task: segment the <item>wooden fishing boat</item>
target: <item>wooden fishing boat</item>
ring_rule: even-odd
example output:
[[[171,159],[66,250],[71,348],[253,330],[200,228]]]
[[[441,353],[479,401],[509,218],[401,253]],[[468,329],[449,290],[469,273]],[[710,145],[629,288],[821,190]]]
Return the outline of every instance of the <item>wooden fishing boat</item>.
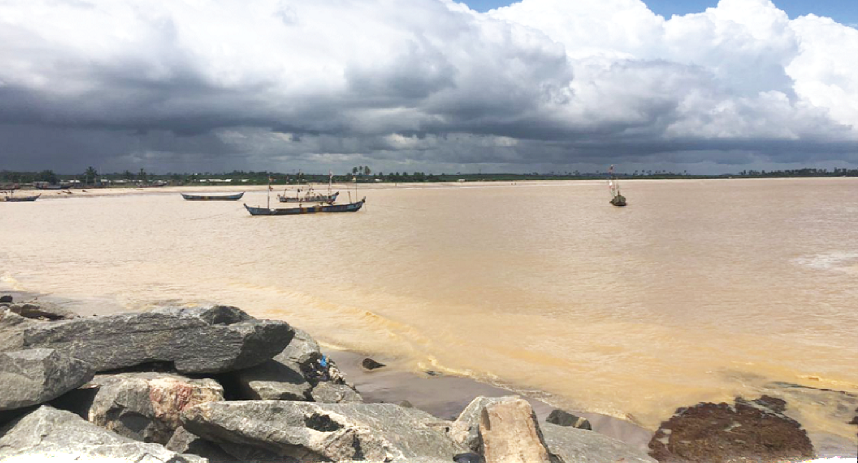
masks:
[[[182,197],[186,200],[193,201],[235,201],[241,199],[244,193],[244,192],[234,194],[206,194],[202,195],[181,193]]]
[[[367,198],[364,198],[359,201],[347,204],[331,205],[318,205],[305,207],[299,203],[299,207],[283,208],[274,208],[252,207],[244,204],[244,206],[252,216],[258,216],[291,215],[296,215],[320,213],[351,212],[355,212],[361,209]]]
[[[290,203],[315,202],[332,204],[337,198],[340,192],[336,192],[332,194],[312,193],[312,190],[303,196],[298,195],[294,196],[278,195],[279,202]]]
[[[39,195],[29,196],[23,196],[15,197],[11,195],[8,195],[3,198],[3,202],[32,202],[37,200],[41,195],[40,193]]]
[[[615,166],[611,165],[608,172],[608,184],[611,195],[610,203],[615,206],[619,207],[623,207],[627,205],[625,197],[620,193],[620,189],[619,184],[614,174],[614,167]]]

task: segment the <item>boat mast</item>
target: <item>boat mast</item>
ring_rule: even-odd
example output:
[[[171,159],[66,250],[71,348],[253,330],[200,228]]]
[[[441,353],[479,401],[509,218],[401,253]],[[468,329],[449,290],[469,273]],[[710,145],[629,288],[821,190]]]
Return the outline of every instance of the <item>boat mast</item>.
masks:
[[[267,199],[267,208],[270,209],[270,192],[272,188],[271,185],[271,177],[269,174],[268,179]]]

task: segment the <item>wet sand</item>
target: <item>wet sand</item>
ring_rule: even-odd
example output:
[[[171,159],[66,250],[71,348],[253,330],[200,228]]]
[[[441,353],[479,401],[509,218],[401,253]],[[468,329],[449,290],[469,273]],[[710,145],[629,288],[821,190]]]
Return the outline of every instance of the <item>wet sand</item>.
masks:
[[[375,370],[369,371],[361,367],[361,362],[367,356],[352,352],[327,349],[323,349],[346,375],[347,380],[354,384],[366,402],[399,403],[406,400],[415,407],[443,419],[454,420],[465,407],[477,396],[496,397],[519,394],[514,392],[467,378],[435,374],[418,374],[408,371],[399,370],[392,366],[388,366]],[[653,433],[630,422],[604,415],[572,410],[565,410],[589,420],[594,431],[610,436],[645,451]],[[539,421],[543,422],[554,407],[536,399],[524,397],[531,403]],[[374,360],[387,364],[390,360],[383,357],[373,356]]]

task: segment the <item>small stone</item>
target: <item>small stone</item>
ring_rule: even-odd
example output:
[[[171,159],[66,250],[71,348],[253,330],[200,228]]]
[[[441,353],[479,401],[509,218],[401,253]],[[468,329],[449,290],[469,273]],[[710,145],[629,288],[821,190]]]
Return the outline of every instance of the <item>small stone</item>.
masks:
[[[367,370],[373,370],[381,368],[387,366],[384,364],[376,361],[370,358],[364,358],[361,364],[362,367]]]
[[[13,297],[10,295],[2,295],[4,296],[0,296],[0,303],[12,303],[13,301]]]
[[[485,463],[485,459],[480,455],[476,453],[468,452],[470,453],[466,453],[458,454],[453,457],[453,461],[456,463]]]
[[[78,318],[78,315],[71,311],[55,305],[47,304],[21,303],[23,304],[13,304],[7,307],[12,312],[27,318],[33,319],[50,320],[62,320]]]
[[[590,422],[586,419],[572,414],[559,409],[554,409],[546,419],[546,422],[562,426],[578,428],[579,429],[592,430]]]

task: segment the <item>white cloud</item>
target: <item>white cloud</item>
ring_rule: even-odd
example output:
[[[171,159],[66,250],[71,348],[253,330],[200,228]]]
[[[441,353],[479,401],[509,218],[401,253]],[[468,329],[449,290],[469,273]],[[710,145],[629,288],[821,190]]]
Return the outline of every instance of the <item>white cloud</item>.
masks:
[[[701,13],[667,18],[651,13],[640,0],[527,0],[482,15],[450,0],[259,0],[252,2],[236,0],[9,0],[0,4],[0,128],[12,136],[39,133],[43,138],[16,140],[8,155],[21,165],[28,157],[49,163],[51,149],[72,130],[107,131],[117,154],[160,152],[150,168],[171,165],[161,154],[175,152],[177,162],[215,156],[225,167],[247,162],[271,168],[267,160],[325,159],[335,162],[355,153],[389,164],[422,162],[426,167],[467,163],[534,165],[598,162],[606,154],[637,159],[659,155],[676,163],[704,152],[711,161],[732,163],[737,149],[779,162],[779,152],[799,153],[856,162],[858,147],[858,30],[812,15],[791,20],[769,0],[725,0]],[[82,143],[79,159],[93,153]],[[22,131],[7,128],[23,125],[38,127]]]

